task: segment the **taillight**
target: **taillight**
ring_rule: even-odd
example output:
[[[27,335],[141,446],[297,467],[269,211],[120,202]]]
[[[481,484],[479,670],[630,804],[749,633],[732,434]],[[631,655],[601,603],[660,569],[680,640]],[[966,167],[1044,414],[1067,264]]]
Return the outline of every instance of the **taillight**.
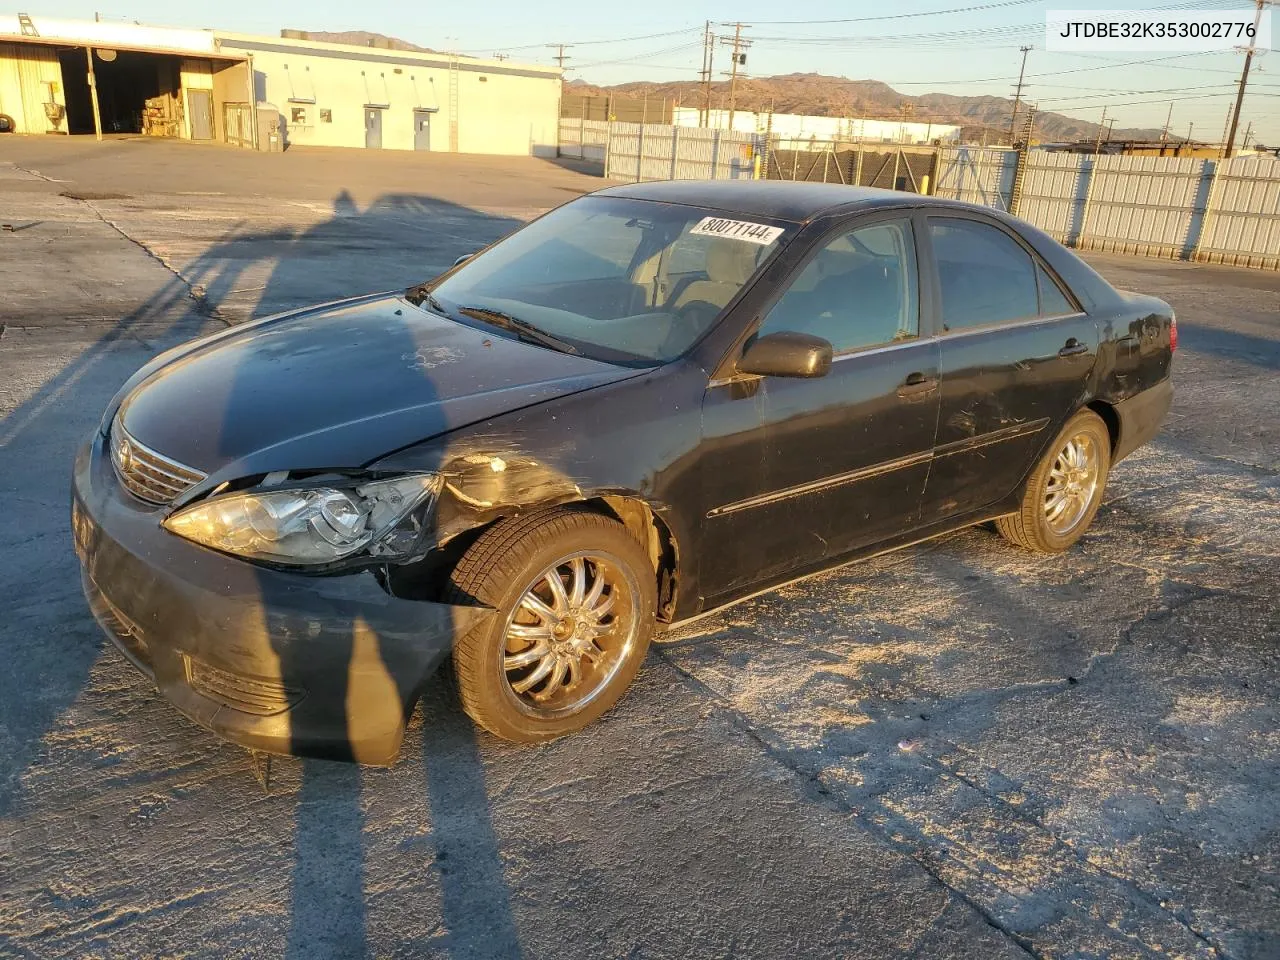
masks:
[[[1178,343],[1178,335],[1176,314],[1171,313],[1170,336],[1170,346],[1171,352],[1176,351]]]

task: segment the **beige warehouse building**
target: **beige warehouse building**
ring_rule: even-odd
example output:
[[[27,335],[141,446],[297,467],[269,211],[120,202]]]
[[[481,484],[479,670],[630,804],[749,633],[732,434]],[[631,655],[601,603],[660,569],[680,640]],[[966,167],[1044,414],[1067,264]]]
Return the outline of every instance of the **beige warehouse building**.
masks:
[[[557,68],[443,54],[413,52],[312,41],[295,32],[279,38],[115,23],[0,14],[0,114],[10,118],[16,133],[85,135],[126,133],[222,142],[268,150],[282,144],[518,155],[554,153],[558,125],[561,71]],[[276,132],[255,117],[273,121]]]

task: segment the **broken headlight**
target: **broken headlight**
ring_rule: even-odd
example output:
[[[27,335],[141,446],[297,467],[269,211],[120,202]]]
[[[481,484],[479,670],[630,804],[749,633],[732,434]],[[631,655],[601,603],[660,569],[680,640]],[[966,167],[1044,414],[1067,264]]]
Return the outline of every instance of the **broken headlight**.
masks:
[[[417,542],[422,519],[429,510],[442,482],[435,474],[417,474],[389,480],[370,481],[349,487],[325,486],[290,489],[262,489],[216,497],[177,512],[163,522],[169,531],[204,546],[241,557],[284,564],[315,565],[333,563],[367,550],[374,555],[392,557],[403,555]]]

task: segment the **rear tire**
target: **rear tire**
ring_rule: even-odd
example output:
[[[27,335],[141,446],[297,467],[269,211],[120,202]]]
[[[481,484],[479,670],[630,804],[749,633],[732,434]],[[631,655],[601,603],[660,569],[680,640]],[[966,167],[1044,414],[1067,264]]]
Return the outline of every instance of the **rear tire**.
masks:
[[[1064,551],[1077,542],[1091,524],[1102,501],[1111,462],[1111,440],[1108,428],[1098,415],[1086,409],[1073,416],[1052,443],[1028,480],[1020,511],[995,520],[998,532],[1007,540],[1028,550],[1051,553]]]
[[[466,552],[451,576],[451,602],[491,605],[498,612],[455,642],[453,665],[464,710],[479,725],[501,738],[522,743],[542,742],[579,731],[611,708],[627,690],[645,659],[655,623],[656,579],[645,550],[623,525],[606,516],[577,507],[561,507],[503,521],[484,533]]]

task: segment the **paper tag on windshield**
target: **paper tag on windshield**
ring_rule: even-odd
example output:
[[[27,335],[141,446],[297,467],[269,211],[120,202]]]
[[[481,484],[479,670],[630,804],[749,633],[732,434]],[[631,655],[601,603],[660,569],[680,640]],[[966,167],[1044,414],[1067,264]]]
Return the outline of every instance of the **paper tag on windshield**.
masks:
[[[773,242],[786,228],[750,222],[714,217],[706,217],[690,230],[690,235],[704,235],[741,240],[761,245],[767,245]]]

